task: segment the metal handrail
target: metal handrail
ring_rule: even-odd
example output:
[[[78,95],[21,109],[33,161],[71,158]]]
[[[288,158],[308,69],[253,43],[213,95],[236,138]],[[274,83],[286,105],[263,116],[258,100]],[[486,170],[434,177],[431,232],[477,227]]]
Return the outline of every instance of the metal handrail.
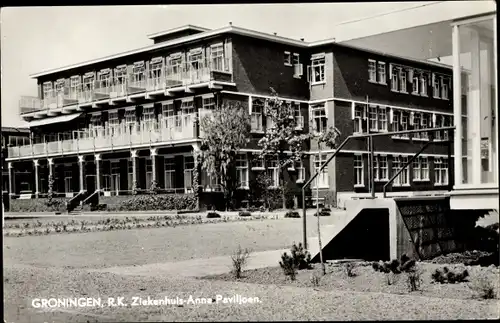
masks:
[[[384,184],[383,189],[383,197],[386,198],[386,194],[387,194],[386,190],[387,186],[393,182],[397,176],[399,176],[402,172],[404,170],[433,142],[432,138],[431,140],[424,145],[416,154],[409,159],[407,163],[406,162],[400,170],[394,175],[390,178],[388,182]]]
[[[325,162],[318,170],[302,187],[302,197],[303,219],[303,240],[304,248],[307,249],[307,233],[306,229],[307,225],[306,220],[305,192],[305,190],[315,178],[319,176],[323,170],[328,164],[341,150],[351,139],[360,138],[371,138],[381,136],[392,136],[402,134],[418,133],[423,132],[427,132],[446,131],[455,130],[455,126],[448,127],[432,128],[420,129],[406,130],[402,131],[390,132],[385,132],[364,134],[350,135],[336,148],[334,152]],[[428,145],[435,141],[431,141],[426,144]],[[370,179],[373,186],[373,178]],[[372,144],[370,148],[373,149],[373,145]],[[452,138],[449,135],[448,138]],[[319,199],[319,195],[317,198]]]

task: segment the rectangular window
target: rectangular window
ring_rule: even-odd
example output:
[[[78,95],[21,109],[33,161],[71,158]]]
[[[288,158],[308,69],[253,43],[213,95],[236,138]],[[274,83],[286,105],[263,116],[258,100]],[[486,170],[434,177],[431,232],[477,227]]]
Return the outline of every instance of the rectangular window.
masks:
[[[378,132],[378,115],[377,106],[370,105],[369,108],[369,123],[370,131]]]
[[[202,68],[203,66],[202,51],[195,50],[197,51],[192,51],[188,53],[188,59],[187,57],[188,63],[188,65],[191,70],[196,70]]]
[[[128,190],[131,191],[132,191],[133,187],[133,162],[132,160],[128,160],[127,165],[127,178]]]
[[[109,69],[104,69],[100,71],[98,75],[98,88],[103,89],[107,89],[111,87],[112,83],[112,77],[111,70]]]
[[[387,156],[375,156],[374,159],[374,176],[375,180],[380,181],[387,181],[388,179],[388,163]]]
[[[440,98],[440,82],[439,78],[436,74],[432,74],[433,84],[433,97],[436,98]]]
[[[328,179],[328,166],[326,166],[322,171],[318,177],[314,180],[314,184],[313,187],[317,187],[318,184],[320,188],[325,188],[329,186]],[[320,169],[322,165],[326,163],[328,156],[327,154],[321,154],[321,158],[318,154],[314,155],[314,170],[316,174]]]
[[[407,72],[406,70],[401,68],[400,71],[400,92],[405,93],[407,93]]]
[[[257,99],[254,99],[252,103],[251,122],[251,130],[253,131],[262,132],[263,130],[263,118],[264,104],[261,100]]]
[[[203,109],[206,109],[211,110],[215,109],[215,100],[212,96],[211,98],[203,98]]]
[[[391,90],[394,91],[398,91],[399,79],[399,69],[391,65],[390,67],[391,69]]]
[[[186,156],[184,159],[184,188],[188,190],[192,189],[193,183],[193,179],[194,161],[194,157],[192,156]]]
[[[259,169],[261,170],[265,168],[264,165],[264,159],[259,157],[260,156],[254,156],[252,160],[252,169]]]
[[[369,59],[368,62],[368,67],[369,81],[372,82],[377,82],[377,76],[376,61],[374,60]]]
[[[295,162],[295,168],[297,172],[297,182],[304,182],[305,180],[305,169],[302,160]]]
[[[291,53],[287,51],[285,51],[284,54],[284,65],[289,66],[293,65],[292,64]]]
[[[364,186],[364,166],[363,159],[362,155],[354,155],[354,186]]]
[[[412,94],[417,95],[419,95],[420,79],[416,72],[414,74],[412,82]]]
[[[134,86],[140,86],[145,80],[145,66],[144,61],[140,61],[142,62],[135,62],[132,68],[132,81]]]
[[[427,75],[424,73],[423,72],[420,76],[420,94],[423,96],[427,96],[428,86]]]
[[[434,167],[435,185],[447,185],[448,183],[448,160],[445,158],[435,158],[434,161]]]
[[[176,188],[175,183],[175,171],[176,173],[175,164],[175,158],[165,158],[164,163],[165,168],[165,172],[164,176],[165,176],[164,180],[165,184],[165,189],[170,190],[172,190]]]
[[[156,126],[156,119],[155,110],[154,106],[150,106],[148,107],[144,107],[143,112],[142,118],[143,126],[145,131],[154,130],[155,130]]]
[[[292,103],[292,104],[294,108],[294,116],[296,125],[296,129],[303,129],[304,125],[304,119],[301,113],[300,104],[298,103]]]
[[[428,114],[423,113],[421,119],[421,129],[425,129],[429,128],[430,115]],[[428,140],[429,136],[428,132],[423,132],[421,133],[420,134],[420,138],[423,139]]]
[[[421,117],[420,113],[415,112],[413,116],[413,129],[416,130],[421,129]],[[420,139],[421,137],[420,133],[413,133],[412,135],[414,139]]]
[[[81,92],[81,81],[80,76],[72,76],[70,79],[70,94],[71,98],[76,99],[77,99],[78,94]]]
[[[85,92],[89,92],[93,90],[94,88],[94,82],[95,78],[93,73],[90,73],[83,76],[83,89]]]
[[[364,128],[363,117],[364,111],[364,107],[360,106],[355,106],[354,115],[354,133],[362,133]]]
[[[300,57],[298,53],[293,53],[293,61],[294,73],[294,77],[300,77],[303,75],[302,64],[300,64]]]
[[[163,59],[162,57],[158,57],[151,60],[149,68],[150,73],[150,77],[152,81],[155,86],[161,84],[161,80],[163,68]]]
[[[449,79],[447,78],[441,77],[441,98],[447,100],[448,100],[448,94],[449,96],[448,89],[449,91],[448,85]]]
[[[126,65],[122,65],[115,68],[115,84],[118,85],[122,85],[126,84],[127,74],[127,69]]]
[[[378,130],[381,131],[388,131],[388,127],[387,112],[386,107],[379,107],[378,110]]]
[[[212,69],[216,71],[224,71],[224,48],[223,44],[218,44],[216,45],[212,45],[211,48],[211,59]]]
[[[408,130],[408,113],[406,112],[401,112],[401,127],[400,131],[404,131]],[[403,134],[399,137],[404,138],[409,138],[409,134],[407,133],[405,134]]]
[[[278,187],[279,183],[279,166],[277,158],[273,156],[269,157],[266,161],[266,170],[267,174],[271,179],[272,182],[271,187]]]
[[[327,128],[327,124],[326,109],[325,104],[321,105],[312,106],[311,109],[313,116],[313,129],[316,133],[320,133],[324,132]]]
[[[322,57],[312,58],[311,63],[311,67],[312,71],[311,80],[313,84],[325,82],[325,58],[323,55]]]
[[[247,156],[245,155],[237,155],[236,160],[236,171],[238,183],[239,188],[248,188],[249,186],[248,171],[248,163]]]
[[[406,167],[394,180],[393,185],[396,186],[405,186],[409,185],[409,174],[408,167]],[[403,167],[408,161],[408,157],[404,156],[398,156],[393,158],[393,162],[392,169],[393,173],[395,174],[400,171]]]
[[[53,97],[53,83],[51,82],[46,82],[44,83],[43,84],[43,97],[44,99]]]
[[[377,71],[378,73],[378,83],[382,84],[386,84],[386,63],[384,62],[380,62],[379,60],[378,65]]]
[[[169,59],[169,70],[171,73],[173,77],[173,79],[177,79],[181,73],[182,71],[182,56],[180,55],[174,55],[176,56],[171,56]]]

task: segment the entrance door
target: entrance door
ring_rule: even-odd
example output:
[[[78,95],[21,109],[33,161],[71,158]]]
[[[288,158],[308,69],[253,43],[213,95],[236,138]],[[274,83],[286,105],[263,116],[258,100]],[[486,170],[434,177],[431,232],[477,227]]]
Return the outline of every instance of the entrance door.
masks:
[[[96,188],[96,176],[94,175],[86,175],[86,186],[88,194],[91,194],[95,192]]]

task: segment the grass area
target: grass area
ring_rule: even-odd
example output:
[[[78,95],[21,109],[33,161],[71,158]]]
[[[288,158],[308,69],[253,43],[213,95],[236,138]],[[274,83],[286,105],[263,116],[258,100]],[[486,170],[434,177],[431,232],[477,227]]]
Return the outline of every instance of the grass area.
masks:
[[[151,263],[186,260],[196,258],[208,258],[213,256],[230,255],[238,245],[255,251],[259,251],[289,248],[292,243],[302,240],[302,219],[279,219],[277,220],[259,220],[244,222],[235,222],[169,227],[99,232],[91,232],[75,234],[61,234],[41,236],[9,237],[4,237],[4,263],[18,263],[48,267],[52,266],[77,268],[82,267],[105,267],[141,265]],[[313,224],[314,220],[312,216],[308,220],[308,236],[314,236],[316,228]]]
[[[470,276],[467,282],[456,284],[437,284],[432,282],[431,275],[436,268],[443,268],[443,266],[425,263],[416,263],[422,271],[422,282],[420,291],[409,292],[405,272],[398,275],[391,275],[391,285],[388,284],[388,274],[374,271],[370,263],[357,263],[353,270],[354,276],[349,277],[347,273],[347,264],[326,264],[327,274],[323,276],[319,264],[315,264],[312,270],[300,270],[297,275],[296,280],[292,281],[283,275],[283,270],[279,267],[266,268],[244,271],[243,277],[237,280],[230,273],[204,277],[206,279],[229,281],[237,281],[256,284],[270,284],[287,285],[299,287],[309,287],[324,291],[337,290],[364,292],[419,295],[430,297],[466,299],[480,298],[475,289],[475,284],[477,280],[486,278],[496,289],[497,300],[499,296],[498,292],[500,279],[500,273],[498,267],[467,266]],[[466,266],[455,266],[459,269]],[[316,284],[314,277],[318,277]],[[454,266],[449,266],[451,270]]]

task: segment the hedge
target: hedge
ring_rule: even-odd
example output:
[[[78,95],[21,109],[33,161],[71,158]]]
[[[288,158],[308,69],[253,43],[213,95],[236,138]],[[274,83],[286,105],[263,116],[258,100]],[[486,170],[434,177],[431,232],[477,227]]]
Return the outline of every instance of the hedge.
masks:
[[[107,205],[107,211],[141,211],[164,210],[194,210],[197,206],[197,202],[195,196],[192,194],[168,194],[164,195],[135,195],[124,200],[119,204]]]
[[[48,198],[35,198],[33,199],[12,199],[10,205],[9,212],[66,212],[66,202],[69,199],[63,198],[54,198],[51,205],[48,205]]]

